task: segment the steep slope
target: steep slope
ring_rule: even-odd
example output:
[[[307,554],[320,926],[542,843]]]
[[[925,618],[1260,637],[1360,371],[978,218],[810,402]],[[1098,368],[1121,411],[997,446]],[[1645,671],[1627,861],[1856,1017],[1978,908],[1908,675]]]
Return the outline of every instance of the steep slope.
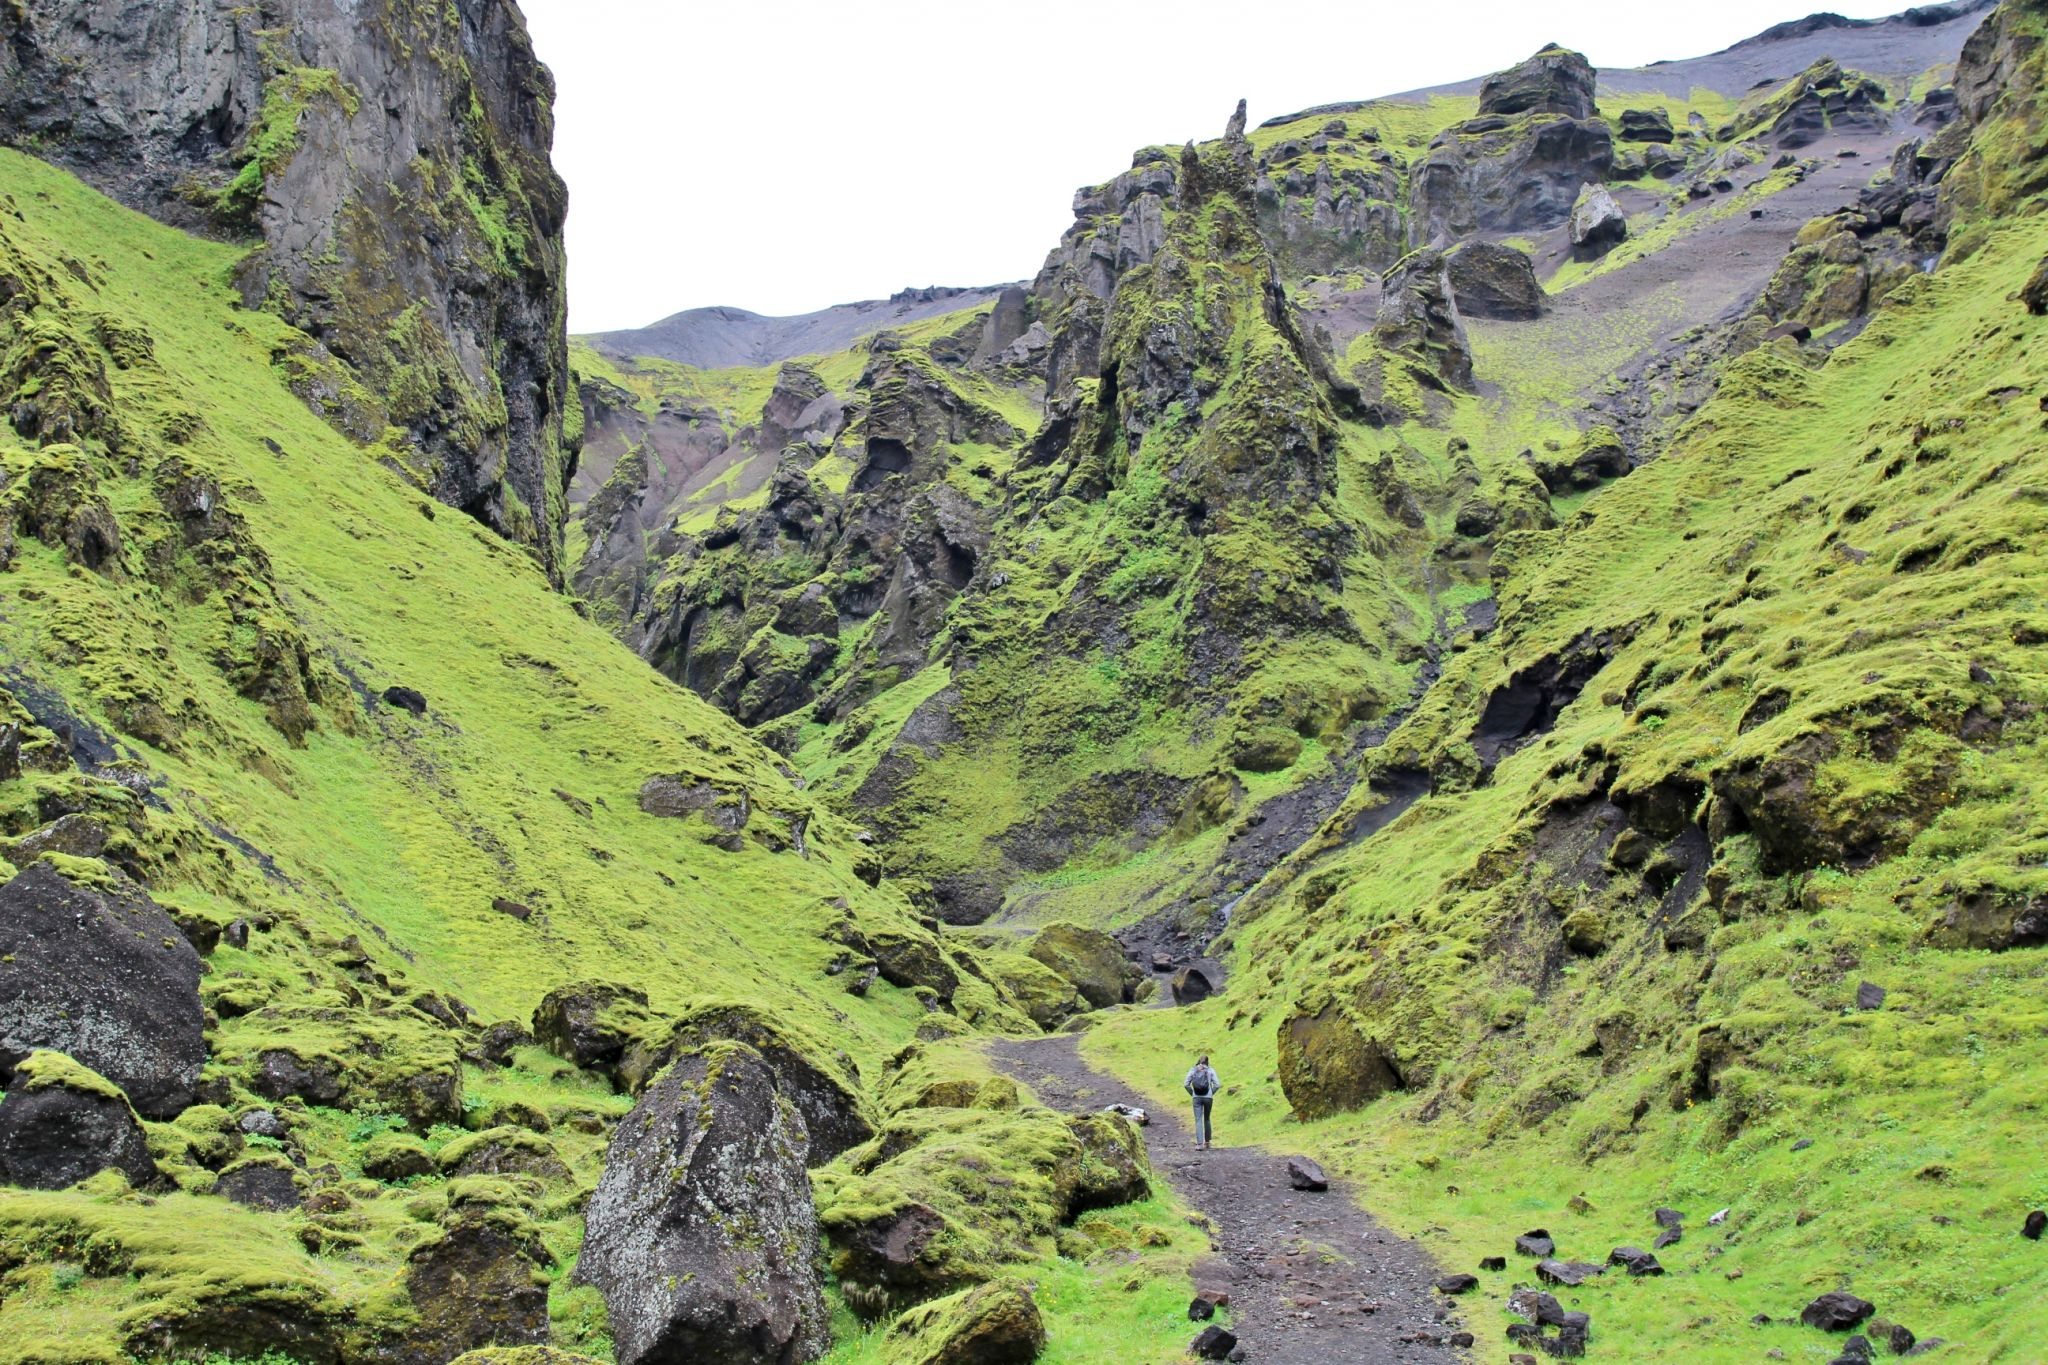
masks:
[[[1167,1205],[1147,1202],[1141,1157],[1114,1181],[1084,1173],[1117,1156],[1120,1125],[1075,1126],[1006,1092],[976,1112],[928,1118],[932,1106],[964,1104],[914,1045],[983,1026],[1030,1029],[1006,982],[1073,997],[1051,969],[950,951],[881,878],[877,858],[732,722],[658,676],[572,611],[527,556],[426,498],[309,413],[270,367],[298,334],[274,315],[239,308],[231,280],[241,252],[185,236],[115,207],[58,170],[0,153],[9,427],[0,520],[7,628],[0,656],[0,1016],[8,1155],[0,1197],[0,1319],[10,1359],[63,1362],[201,1357],[445,1362],[473,1346],[551,1341],[610,1357],[656,1293],[581,1263],[585,1203],[623,1163],[605,1154],[634,1099],[677,1057],[737,1068],[758,1051],[795,1097],[811,1159],[796,1166],[786,1211],[854,1248],[906,1193],[953,1234],[923,1290],[889,1288],[859,1301],[871,1317],[1024,1265],[1052,1263],[1059,1226],[1087,1210],[1145,1234],[1166,1295],[1195,1248]],[[991,1190],[939,1188],[953,1166],[924,1143],[1046,1165],[1046,1177],[1003,1195],[1001,1235],[966,1230],[990,1214]],[[746,1278],[691,1275],[709,1313],[750,1311]],[[821,1211],[803,1174],[854,1149]],[[70,927],[128,926],[61,966]],[[812,1277],[805,1354],[821,1351],[827,1304]],[[1080,1315],[1093,1281],[1079,1272],[1046,1313]],[[1160,1306],[1156,1293],[1097,1327],[1116,1332]],[[748,1195],[709,1192],[736,1219]],[[886,1152],[862,1145],[892,1123]]]
[[[531,1046],[526,1021],[551,988],[595,976],[633,983],[657,1018],[705,996],[768,999],[796,1027],[833,1038],[851,1066],[875,1069],[926,1014],[911,990],[880,981],[855,998],[826,969],[845,957],[848,925],[936,948],[893,893],[872,889],[871,857],[734,726],[577,619],[525,557],[425,499],[311,415],[269,369],[295,334],[278,318],[237,308],[231,278],[241,253],[162,229],[16,153],[5,153],[1,245],[10,300],[10,406],[70,414],[60,442],[5,444],[6,682],[5,873],[41,861],[89,887],[133,876],[207,953],[205,1106],[280,1109],[290,1130],[281,1148],[308,1169],[307,1208],[334,1190],[311,1233],[204,1192],[245,1140],[233,1132],[194,1155],[206,1117],[151,1128],[153,1148],[184,1192],[145,1200],[102,1189],[0,1199],[9,1268],[30,1248],[99,1246],[69,1298],[8,1294],[0,1316],[31,1359],[113,1359],[117,1347],[257,1350],[297,1338],[267,1335],[254,1304],[285,1293],[326,1359],[385,1349],[431,1353],[407,1293],[407,1254],[436,1223],[418,1192],[357,1177],[366,1139],[408,1121],[439,1144],[524,1104],[564,1162],[592,1171],[618,1100]],[[574,1252],[577,1205],[553,1198],[537,1209],[544,1265]],[[686,798],[673,819],[642,787],[657,776]],[[489,1338],[491,1319],[465,1300],[468,1330]],[[323,1238],[354,1250],[347,1264],[318,1257]],[[693,789],[719,797],[690,814]]]
[[[574,460],[567,386],[562,233],[567,194],[550,161],[553,86],[512,0],[337,7],[312,0],[174,5],[35,0],[0,12],[0,135],[160,220],[262,245],[239,261],[235,283],[247,307],[268,307],[299,329],[272,362],[307,403],[430,493],[522,545],[558,580],[563,485]]]
[[[1188,154],[1146,148],[1126,173],[1076,195],[1076,221],[1028,291],[960,319],[938,318],[778,368],[704,371],[592,356],[580,365],[593,456],[575,491],[579,587],[644,658],[748,723],[889,840],[892,868],[931,885],[933,910],[949,920],[1176,917],[1200,923],[1313,829],[1349,785],[1348,761],[1388,730],[1459,632],[1486,628],[1489,562],[1504,538],[1546,527],[1641,458],[1713,388],[1716,365],[1784,324],[1840,342],[1927,250],[1931,150],[1955,102],[1941,75],[1975,20],[1968,6],[1871,26],[1793,25],[1699,62],[1601,74],[1560,48],[1478,86],[1309,110]],[[1895,152],[1908,158],[1870,249],[1800,236],[1813,215],[1852,201]],[[1302,374],[1262,392],[1261,340],[1217,281],[1270,275],[1264,315]],[[1613,236],[1577,241],[1573,212],[1587,183],[1606,188]],[[1204,228],[1211,160],[1243,218]],[[1813,52],[1835,37],[1878,70],[1853,72]],[[1200,425],[1209,452],[1190,462],[1182,421]],[[1795,245],[1813,259],[1804,276],[1779,267]]]
[[[1229,995],[1166,1020],[1138,1015],[1090,1037],[1096,1054],[1139,1078],[1164,1075],[1194,1037],[1241,1077],[1246,1119],[1335,1156],[1417,1224],[1441,1225],[1453,1262],[1504,1252],[1524,1226],[1547,1226],[1572,1259],[1655,1236],[1654,1206],[1690,1213],[1655,1288],[1597,1282],[1570,1299],[1594,1318],[1594,1341],[1638,1359],[1752,1360],[1760,1349],[1812,1352],[1816,1335],[1791,1321],[1808,1298],[1845,1288],[1973,1361],[2032,1358],[2045,1269],[2020,1227],[2040,1195],[2030,1173],[2004,1159],[2037,1124],[2042,1070],[2041,757],[2040,507],[2038,265],[2048,247],[2038,216],[2042,12],[2007,5],[1972,39],[1956,77],[1968,136],[1939,193],[1951,244],[1936,270],[1899,286],[1858,337],[1823,359],[1786,338],[1724,363],[1717,391],[1650,462],[1590,501],[1556,533],[1520,538],[1495,557],[1499,628],[1457,655],[1420,711],[1373,753],[1345,806],[1241,904],[1224,946],[1235,970]],[[1425,772],[1420,800],[1391,804],[1374,779]]]

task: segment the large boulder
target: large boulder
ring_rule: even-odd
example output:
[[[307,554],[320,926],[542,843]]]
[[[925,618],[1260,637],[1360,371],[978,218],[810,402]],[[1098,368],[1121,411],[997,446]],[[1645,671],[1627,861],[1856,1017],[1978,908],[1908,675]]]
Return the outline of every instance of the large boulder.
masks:
[[[1574,253],[1581,259],[1596,259],[1628,237],[1628,225],[1626,215],[1608,190],[1602,185],[1588,183],[1581,188],[1570,217],[1570,237]]]
[[[404,1365],[436,1365],[473,1349],[497,1346],[539,1346],[549,1337],[548,1289],[544,1272],[554,1262],[535,1228],[504,1210],[468,1208],[458,1211],[441,1236],[416,1248],[409,1256],[405,1283],[416,1317],[396,1358]]]
[[[1411,175],[1411,236],[1420,243],[1461,238],[1483,231],[1516,232],[1547,231],[1567,222],[1581,184],[1604,182],[1616,166],[1612,131],[1604,121],[1541,113],[1516,118],[1484,117],[1453,126],[1437,136]]]
[[[1481,84],[1479,108],[1480,115],[1561,114],[1576,119],[1591,119],[1598,112],[1595,103],[1596,72],[1584,55],[1552,44],[1515,66],[1487,77]]]
[[[169,916],[137,888],[113,876],[95,887],[73,885],[46,863],[38,863],[0,887],[0,1065],[39,1048],[65,1053],[117,1085],[145,1118],[168,1119],[189,1105],[206,1053],[199,988],[200,958]]]
[[[533,1034],[540,1046],[580,1067],[610,1071],[614,1067],[647,1019],[648,996],[641,990],[617,983],[586,981],[563,985],[548,992],[533,1014]]]
[[[766,1360],[791,1364],[815,1359],[829,1347],[828,1315],[817,1265],[818,1223],[804,1161],[808,1143],[801,1114],[779,1095],[773,1070],[753,1048],[721,1042],[682,1057],[648,1089],[613,1137],[599,1184],[586,1210],[586,1235],[576,1275],[598,1288],[605,1300],[619,1365],[689,1360]]]
[[[777,1089],[801,1114],[806,1134],[806,1165],[819,1166],[874,1136],[858,1087],[858,1069],[849,1057],[773,1019],[758,1006],[734,1002],[717,1002],[693,1007],[673,1028],[665,1040],[652,1047],[631,1049],[621,1065],[621,1075],[630,1090],[643,1090],[677,1058],[721,1041],[741,1044],[753,1050],[772,1075]]]
[[[1432,248],[1410,253],[1384,277],[1373,332],[1374,340],[1387,349],[1415,357],[1448,386],[1469,389],[1474,381],[1472,354],[1456,301],[1446,252]]]
[[[914,1307],[901,1315],[889,1330],[887,1347],[891,1360],[906,1365],[1028,1365],[1044,1349],[1047,1338],[1043,1320],[1029,1288],[1015,1281],[998,1280]]]
[[[1080,1159],[1063,1169],[1064,1219],[1069,1221],[1088,1210],[1118,1206],[1150,1197],[1150,1162],[1141,1136],[1129,1121],[1115,1114],[1101,1113],[1067,1119],[1068,1130],[1080,1148]]]
[[[982,955],[982,964],[1033,1022],[1049,1032],[1067,1019],[1089,1007],[1070,980],[1038,960],[1024,954],[1009,952],[995,952]]]
[[[1339,1006],[1330,1003],[1313,1013],[1298,1011],[1279,1025],[1278,1071],[1282,1089],[1295,1113],[1304,1119],[1314,1119],[1361,1108],[1389,1092],[1404,1088],[1404,1080],[1395,1057],[1375,1040],[1365,1036]]]
[[[109,1082],[69,1058],[50,1052],[35,1052],[16,1067],[0,1106],[0,1182],[37,1189],[59,1189],[74,1185],[108,1168],[120,1170],[135,1187],[155,1183],[157,1174],[142,1127],[126,1098]]]
[[[1458,312],[1466,316],[1503,320],[1529,320],[1543,315],[1547,297],[1536,276],[1533,261],[1527,253],[1505,245],[1476,241],[1460,245],[1447,255],[1449,281]]]
[[[1668,113],[1664,109],[1623,110],[1618,123],[1621,140],[1634,142],[1668,144],[1673,141],[1676,135]]]
[[[1092,1008],[1103,1008],[1130,1000],[1143,974],[1129,964],[1119,944],[1108,933],[1067,923],[1054,923],[1039,931],[1027,952],[1030,957],[1068,980]]]

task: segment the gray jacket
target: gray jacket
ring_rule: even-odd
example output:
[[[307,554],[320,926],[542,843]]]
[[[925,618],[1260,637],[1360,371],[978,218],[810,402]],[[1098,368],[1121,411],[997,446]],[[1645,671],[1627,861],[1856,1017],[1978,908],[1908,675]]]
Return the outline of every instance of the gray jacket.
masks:
[[[1212,1098],[1220,1089],[1220,1081],[1213,1068],[1198,1063],[1195,1067],[1191,1068],[1184,1081],[1184,1089],[1197,1098]],[[1198,1088],[1198,1077],[1202,1077],[1206,1071],[1206,1088]]]

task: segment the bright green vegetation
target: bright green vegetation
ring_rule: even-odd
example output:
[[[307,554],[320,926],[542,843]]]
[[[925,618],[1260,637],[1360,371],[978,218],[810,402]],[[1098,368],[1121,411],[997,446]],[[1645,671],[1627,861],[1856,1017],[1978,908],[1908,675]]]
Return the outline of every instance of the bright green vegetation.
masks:
[[[707,994],[752,996],[876,1070],[926,1014],[914,993],[879,982],[857,1000],[823,971],[839,949],[821,935],[850,917],[864,928],[922,935],[898,893],[864,883],[846,825],[786,780],[733,722],[655,675],[554,593],[528,556],[408,487],[309,411],[270,369],[298,335],[274,317],[237,308],[229,279],[239,254],[129,214],[33,159],[0,152],[1,255],[38,351],[9,375],[49,413],[75,413],[73,441],[35,447],[0,441],[8,622],[0,663],[54,691],[132,754],[105,777],[75,771],[46,730],[28,728],[23,779],[0,785],[9,833],[32,828],[38,801],[74,801],[114,827],[114,849],[148,871],[156,898],[182,920],[256,923],[249,949],[216,949],[202,991],[221,1016],[208,1075],[240,1109],[259,1055],[276,1051],[340,1077],[342,1105],[301,1111],[292,1138],[314,1167],[335,1166],[333,1210],[262,1214],[207,1194],[224,1151],[261,1162],[266,1148],[187,1117],[150,1133],[179,1192],[143,1198],[110,1176],[62,1194],[0,1193],[0,1263],[10,1267],[0,1331],[25,1360],[113,1360],[140,1325],[254,1292],[290,1296],[307,1319],[365,1339],[410,1320],[404,1257],[473,1209],[527,1228],[549,1249],[563,1341],[602,1352],[602,1307],[563,1283],[581,1233],[576,1192],[594,1183],[608,1125],[627,1105],[604,1084],[533,1048],[504,1070],[467,1065],[434,1011],[458,1000],[478,1021],[525,1020],[551,985],[588,976],[632,979],[667,1013]],[[424,1175],[387,1184],[359,1173],[372,1145],[409,1126],[433,1159],[509,1116],[568,1169],[562,1178]],[[752,822],[730,852],[706,823],[642,814],[641,783],[668,773],[751,794]],[[419,689],[430,708],[420,719],[377,700],[393,684]],[[152,775],[151,803],[111,778],[123,771]],[[807,820],[801,857],[789,834]]]
[[[1547,1225],[1568,1254],[1594,1259],[1655,1234],[1648,1211],[1668,1203],[1692,1216],[1660,1282],[1603,1282],[1574,1296],[1610,1342],[1683,1342],[1687,1360],[1748,1361],[1769,1347],[1810,1354],[1812,1333],[1746,1325],[1758,1311],[1784,1321],[1812,1294],[1847,1285],[1892,1317],[1985,1361],[2030,1357],[2048,1268],[2017,1226],[2045,1194],[2036,1170],[2008,1159],[2039,1125],[2048,1063],[2039,948],[1983,951],[1998,911],[2042,894],[2043,599],[2043,464],[2032,396],[2044,388],[2043,324],[2009,300],[2048,247],[2035,220],[1973,233],[1979,249],[1905,290],[1821,370],[1768,346],[1743,358],[1661,458],[1605,490],[1558,533],[1524,540],[1505,564],[1501,634],[1458,655],[1421,713],[1389,739],[1377,762],[1422,761],[1438,789],[1385,831],[1351,849],[1322,837],[1256,892],[1234,933],[1231,995],[1173,1015],[1129,1012],[1089,1034],[1088,1054],[1166,1100],[1187,1050],[1205,1046],[1241,1088],[1230,1100],[1242,1131],[1325,1155],[1357,1176],[1368,1198],[1459,1270],[1508,1250],[1517,1231]],[[1273,1069],[1276,1028],[1333,1000],[1397,1058],[1406,1088],[1354,1114],[1296,1125]],[[1482,786],[1467,741],[1483,698],[1512,672],[1600,630],[1631,632],[1549,733],[1502,762]],[[1664,901],[1658,860],[1584,853],[1588,796],[1636,804],[1655,792],[1689,792],[1718,832],[1702,900]],[[1746,775],[1762,766],[1799,783],[1759,807]],[[1853,1008],[1861,981],[1890,989],[1881,1012]],[[1706,1213],[1732,1207],[1727,1230],[1705,1228]]]

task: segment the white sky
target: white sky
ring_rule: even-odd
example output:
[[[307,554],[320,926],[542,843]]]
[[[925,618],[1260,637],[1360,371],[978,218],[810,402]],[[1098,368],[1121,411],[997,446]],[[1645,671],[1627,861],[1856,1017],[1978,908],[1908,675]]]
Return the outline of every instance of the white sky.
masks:
[[[1510,0],[1244,0],[1228,5],[1181,0],[522,0],[538,50],[559,82],[556,163],[570,185],[571,329],[584,332],[640,326],[686,308],[726,303],[768,314],[798,313],[929,284],[977,285],[1030,277],[1071,220],[1071,192],[1124,170],[1136,147],[1218,136],[1237,98],[1248,98],[1251,123],[1319,104],[1463,80],[1507,66],[1554,40],[1616,67],[1701,55],[1818,8],[1869,18],[1903,9],[1905,0],[1720,0],[1708,5]]]

